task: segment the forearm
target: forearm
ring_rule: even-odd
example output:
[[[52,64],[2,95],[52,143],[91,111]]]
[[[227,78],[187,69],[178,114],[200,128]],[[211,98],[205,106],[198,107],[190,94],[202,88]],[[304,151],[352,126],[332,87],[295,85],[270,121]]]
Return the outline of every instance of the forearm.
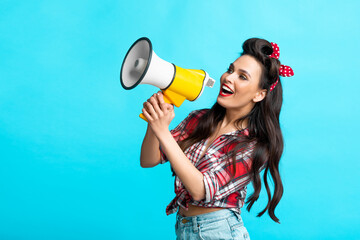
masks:
[[[169,131],[166,131],[158,137],[163,151],[166,155],[172,167],[176,174],[184,185],[194,200],[198,201],[202,200],[205,196],[205,188],[203,180],[203,175],[190,161],[186,156],[173,137]]]
[[[153,132],[150,126],[148,125],[146,134],[143,141],[141,149],[140,163],[141,167],[147,168],[148,167],[153,167],[159,164],[160,162],[160,158],[159,141]]]

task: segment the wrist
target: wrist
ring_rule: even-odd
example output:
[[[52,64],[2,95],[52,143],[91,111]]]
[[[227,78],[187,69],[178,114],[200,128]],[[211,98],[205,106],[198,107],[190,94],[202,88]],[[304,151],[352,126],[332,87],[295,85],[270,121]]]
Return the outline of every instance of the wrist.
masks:
[[[156,135],[160,143],[163,144],[169,141],[168,140],[168,139],[173,137],[172,136],[172,135],[168,129],[166,129],[161,131]]]

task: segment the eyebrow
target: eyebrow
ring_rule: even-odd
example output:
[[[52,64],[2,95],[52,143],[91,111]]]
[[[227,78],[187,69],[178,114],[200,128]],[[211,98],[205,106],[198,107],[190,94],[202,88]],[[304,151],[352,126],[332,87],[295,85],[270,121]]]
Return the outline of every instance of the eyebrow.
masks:
[[[249,76],[251,79],[251,75],[245,70],[243,69],[238,69],[239,71],[243,72]],[[234,68],[234,67],[233,63],[230,63],[230,67]]]

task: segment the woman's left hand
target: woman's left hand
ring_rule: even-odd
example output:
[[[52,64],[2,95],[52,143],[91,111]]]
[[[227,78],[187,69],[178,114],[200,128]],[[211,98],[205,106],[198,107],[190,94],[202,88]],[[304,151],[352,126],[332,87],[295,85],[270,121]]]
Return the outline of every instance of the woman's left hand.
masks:
[[[144,103],[144,107],[142,111],[144,115],[147,119],[148,123],[155,134],[158,138],[163,132],[169,131],[169,126],[172,120],[175,116],[174,110],[174,106],[171,104],[165,102],[161,91],[159,91],[159,92],[152,95],[148,101]]]

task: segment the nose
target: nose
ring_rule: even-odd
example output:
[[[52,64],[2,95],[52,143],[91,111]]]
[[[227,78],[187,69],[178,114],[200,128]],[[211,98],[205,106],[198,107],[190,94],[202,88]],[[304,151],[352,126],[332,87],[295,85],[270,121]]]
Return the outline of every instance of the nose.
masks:
[[[225,76],[225,82],[229,82],[233,83],[233,82],[236,78],[236,73],[230,73],[232,74],[227,74],[229,75]]]

